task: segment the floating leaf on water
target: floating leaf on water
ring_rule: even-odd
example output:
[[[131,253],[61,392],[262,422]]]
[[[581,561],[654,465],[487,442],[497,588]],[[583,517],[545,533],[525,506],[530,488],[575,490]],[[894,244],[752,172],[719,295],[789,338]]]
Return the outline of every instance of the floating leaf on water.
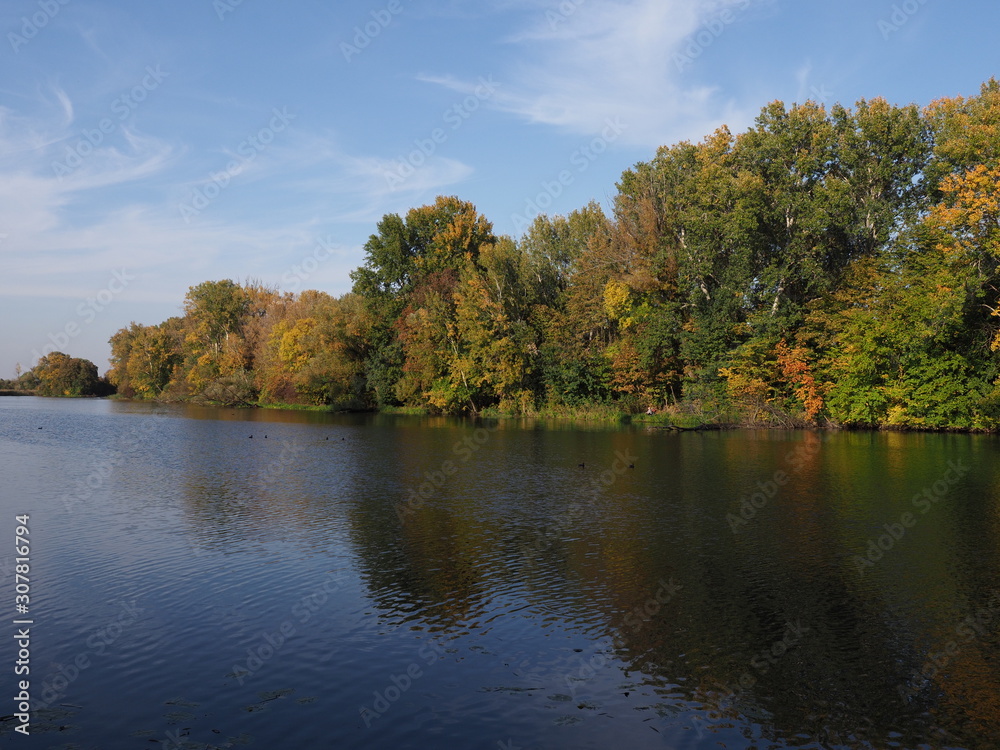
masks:
[[[502,692],[510,694],[528,692],[544,689],[540,687],[510,687],[498,686],[496,687],[485,687],[481,688],[481,692]]]
[[[288,688],[272,691],[267,691],[258,693],[259,697],[264,701],[272,701],[294,692],[294,689]]]
[[[165,702],[165,705],[174,705],[191,708],[195,708],[200,705],[197,703],[188,701],[182,698],[175,698]]]

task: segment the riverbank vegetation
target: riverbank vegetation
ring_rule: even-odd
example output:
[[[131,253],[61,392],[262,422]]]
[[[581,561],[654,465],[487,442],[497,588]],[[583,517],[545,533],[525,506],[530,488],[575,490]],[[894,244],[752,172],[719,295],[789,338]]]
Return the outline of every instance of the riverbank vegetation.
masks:
[[[110,380],[126,397],[255,405],[279,403],[350,409],[391,408],[447,413],[602,415],[644,414],[649,407],[681,424],[726,423],[982,430],[996,427],[1000,412],[1000,83],[991,79],[976,96],[942,99],[926,107],[894,106],[879,98],[844,106],[769,104],[748,131],[734,135],[725,126],[698,142],[663,146],[652,159],[623,172],[609,215],[595,202],[563,216],[538,216],[519,239],[499,235],[473,205],[453,196],[382,219],[365,246],[365,263],[352,274],[353,291],[338,298],[317,290],[290,295],[255,283],[210,280],[189,290],[182,315],[152,326],[134,324],[113,334]]]
[[[115,393],[115,388],[104,378],[99,377],[96,365],[89,360],[71,357],[61,352],[53,352],[42,357],[32,369],[22,374],[18,365],[17,377],[10,380],[0,380],[0,395],[33,395],[53,397],[63,397],[107,396]]]

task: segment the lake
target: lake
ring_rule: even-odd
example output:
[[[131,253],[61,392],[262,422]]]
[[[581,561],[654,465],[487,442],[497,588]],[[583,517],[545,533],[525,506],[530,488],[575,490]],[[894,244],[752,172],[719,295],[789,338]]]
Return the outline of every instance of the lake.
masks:
[[[1,556],[7,632],[0,641],[6,718],[16,713],[17,618],[30,618],[30,739],[16,733],[17,719],[0,721],[0,746],[24,748],[522,748],[1000,748],[1000,443],[991,435],[745,431],[678,433],[644,427],[265,411],[24,397],[0,399]],[[30,611],[15,614],[15,517],[27,515],[30,538]]]

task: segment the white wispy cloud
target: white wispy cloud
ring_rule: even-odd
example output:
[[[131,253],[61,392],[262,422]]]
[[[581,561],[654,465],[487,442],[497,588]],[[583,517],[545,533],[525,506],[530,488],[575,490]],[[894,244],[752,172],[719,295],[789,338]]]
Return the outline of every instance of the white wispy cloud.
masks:
[[[419,195],[430,195],[471,175],[472,168],[458,161],[433,154],[395,180],[405,162],[387,155],[356,155],[343,151],[334,135],[290,128],[233,173],[218,198],[187,222],[177,208],[240,155],[226,148],[218,152],[218,168],[192,172],[181,158],[192,150],[184,144],[164,140],[123,125],[96,145],[84,147],[71,96],[57,88],[39,99],[31,116],[0,107],[0,255],[6,272],[0,277],[0,295],[79,299],[99,289],[110,269],[127,268],[140,279],[123,294],[123,299],[166,302],[179,300],[194,275],[203,278],[253,276],[279,283],[287,266],[307,255],[321,237],[344,246],[312,281],[343,287],[363,252],[341,237],[330,237],[330,226],[354,223],[371,224],[386,212],[406,210]]]
[[[629,126],[623,141],[634,145],[657,146],[684,138],[698,139],[724,122],[747,119],[740,106],[724,98],[716,88],[691,84],[685,73],[684,56],[701,33],[701,49],[718,42],[755,0],[567,0],[522,8],[522,12],[530,21],[517,33],[505,39],[515,51],[492,105],[533,122],[587,135],[599,132],[608,118],[619,118]],[[428,79],[461,92],[463,85],[445,76]],[[512,0],[502,0],[497,10],[510,10]]]

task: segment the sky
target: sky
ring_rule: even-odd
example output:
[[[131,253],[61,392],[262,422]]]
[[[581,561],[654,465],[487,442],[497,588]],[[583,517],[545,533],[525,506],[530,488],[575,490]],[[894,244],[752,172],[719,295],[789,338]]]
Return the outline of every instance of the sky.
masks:
[[[517,238],[537,214],[564,215],[594,199],[608,209],[623,171],[654,156],[658,146],[700,140],[724,123],[736,133],[751,127],[761,108],[772,100],[852,104],[881,95],[893,103],[923,105],[944,96],[975,95],[983,82],[1000,73],[1000,5],[992,2],[928,0],[475,0],[285,0],[179,0],[137,3],[120,0],[5,0],[0,8],[0,379],[54,350],[89,359],[106,372],[111,334],[133,321],[153,325],[180,313],[187,289],[206,280],[259,281],[289,292],[318,289],[338,296],[351,290],[350,272],[364,262],[364,245],[382,216],[434,202],[437,195],[455,195],[476,205],[500,233]]]

